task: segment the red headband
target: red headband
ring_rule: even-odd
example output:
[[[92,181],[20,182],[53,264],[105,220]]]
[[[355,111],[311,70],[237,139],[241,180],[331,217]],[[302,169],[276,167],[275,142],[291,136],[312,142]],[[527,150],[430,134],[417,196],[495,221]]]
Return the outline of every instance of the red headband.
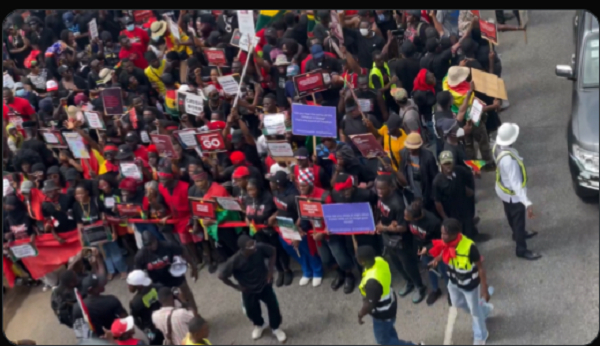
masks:
[[[147,148],[147,152],[148,152],[151,153],[149,152],[157,153],[157,149],[155,145],[153,144],[149,144]]]
[[[171,173],[161,172],[158,172],[158,176],[164,178],[172,178],[175,176]]]
[[[391,172],[382,171],[378,171],[378,175],[391,175]]]
[[[352,188],[353,186],[353,179],[351,175],[345,182],[343,182],[335,183],[334,188],[338,192],[342,190]]]
[[[178,128],[178,126],[176,125],[170,125],[172,126],[168,126],[164,129],[169,130],[177,130]]]
[[[201,173],[194,174],[190,176],[193,181],[206,179],[208,176],[209,175],[205,172],[199,172]]]
[[[106,145],[103,152],[105,153],[109,151],[118,151],[118,147],[113,145]]]

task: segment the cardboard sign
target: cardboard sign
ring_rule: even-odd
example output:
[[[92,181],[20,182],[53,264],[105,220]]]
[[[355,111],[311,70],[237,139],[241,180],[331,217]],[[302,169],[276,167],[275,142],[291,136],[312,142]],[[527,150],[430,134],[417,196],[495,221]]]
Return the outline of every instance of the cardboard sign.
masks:
[[[323,215],[322,204],[320,200],[314,200],[304,197],[297,196],[298,213],[301,218],[306,220],[310,220],[323,221]]]
[[[362,134],[354,135],[350,136],[351,140],[357,148],[365,158],[372,158],[386,156],[386,154],[378,140],[370,133],[366,134]]]
[[[242,212],[243,211],[237,199],[230,197],[215,197],[216,200],[220,207],[225,210]]]
[[[302,239],[298,230],[293,220],[294,219],[283,217],[276,217],[278,227],[282,237],[285,239],[293,241],[298,240],[296,241],[301,241]]]
[[[222,134],[220,130],[211,131],[202,133],[195,134],[197,141],[200,146],[202,151],[208,153],[212,153],[225,152],[227,151],[224,140]]]
[[[31,257],[36,257],[38,254],[38,252],[34,245],[28,243],[28,244],[19,245],[10,247],[10,251],[12,255],[15,259],[19,259]]]
[[[508,100],[504,81],[496,76],[496,75],[484,72],[478,69],[472,68],[471,71],[472,81],[474,82],[476,91],[484,93],[488,96],[504,100]]]
[[[364,99],[358,98],[357,100],[361,111],[366,113],[368,112],[372,112],[373,110],[373,105],[371,101],[371,99]]]
[[[180,34],[179,30],[180,30],[178,25],[174,22],[172,18],[168,16],[166,16],[167,23],[168,25],[169,31],[172,35],[177,41],[181,41]]]
[[[156,147],[158,153],[160,157],[165,157],[173,159],[179,159],[179,155],[175,150],[171,140],[171,137],[168,135],[150,134],[151,139],[153,143]]]
[[[496,23],[492,23],[484,20],[480,18],[479,21],[479,25],[482,38],[483,38],[496,45],[498,45],[498,35]]]
[[[485,105],[482,101],[477,98],[474,98],[473,102],[467,115],[467,119],[471,120],[475,126],[479,126],[483,109]]]
[[[292,132],[294,135],[305,136],[313,136],[333,138],[337,138],[337,130],[336,107],[306,105],[294,103],[292,106]]]
[[[63,136],[67,144],[75,159],[89,159],[90,157],[89,151],[87,149],[80,134],[76,132],[63,132]]]
[[[286,131],[285,119],[285,115],[282,113],[275,114],[265,114],[263,118],[263,133],[267,135],[285,135]]]
[[[238,92],[239,86],[238,82],[235,80],[234,76],[230,75],[226,75],[228,76],[221,76],[217,77],[218,83],[222,86],[223,90],[227,95],[236,96]]]
[[[40,129],[39,131],[42,135],[43,138],[47,145],[53,148],[61,148],[68,149],[68,146],[59,130],[49,129]]]
[[[214,201],[199,199],[194,199],[190,198],[191,207],[193,216],[198,219],[203,219],[208,218],[206,219],[216,220],[216,214],[215,212],[216,206]]]
[[[123,102],[121,88],[108,88],[101,91],[101,96],[105,111],[105,115],[122,115],[124,112],[124,104]]]
[[[269,152],[271,157],[276,161],[278,161],[274,158],[287,158],[294,157],[293,150],[291,144],[286,141],[267,141],[267,148]]]
[[[22,127],[23,122],[23,118],[20,116],[10,116],[9,114],[9,123],[14,125],[17,129],[23,129],[23,125]]]
[[[242,35],[238,29],[235,29],[233,33],[230,41],[230,45],[235,47],[239,47]]]
[[[375,226],[372,209],[369,203],[341,203],[339,204],[326,204],[322,206],[325,223],[329,232],[333,234],[341,234],[345,235],[373,233],[375,230]]]
[[[141,25],[142,24],[146,23],[148,19],[154,16],[152,10],[134,10],[133,13],[134,22]]]
[[[246,34],[242,34],[239,43],[239,48],[244,51],[248,53],[248,48],[250,44],[249,40],[250,36]],[[252,39],[252,45],[253,45],[255,49],[260,41],[260,37],[256,36]]]
[[[215,66],[222,67],[227,66],[227,62],[225,54],[224,49],[216,48],[207,48],[209,49],[204,49],[204,53],[207,59],[210,66]]]
[[[83,226],[82,231],[82,235],[84,243],[89,246],[99,245],[106,242],[112,241],[112,234],[101,219],[93,224],[87,226]]]
[[[252,10],[238,10],[237,12],[238,24],[239,32],[244,35],[249,35],[254,38],[255,32],[254,15]]]
[[[318,69],[309,73],[302,74],[294,76],[293,79],[294,84],[298,97],[302,98],[314,93],[326,90],[328,87],[324,78],[322,70]]]
[[[184,114],[183,113],[191,115],[198,116],[203,113],[204,105],[203,106],[204,100],[202,96],[190,93],[184,92],[177,92],[178,105],[180,113]]]
[[[88,24],[88,25],[90,40],[92,40],[99,37],[97,23],[95,18],[93,18]]]
[[[181,130],[173,131],[173,135],[178,139],[182,146],[182,148],[192,150],[196,147],[198,146],[195,135],[196,135],[196,130],[194,129],[183,129],[185,130]]]
[[[116,203],[115,205],[119,216],[126,218],[140,218],[144,215],[143,211],[142,206],[137,204],[121,203]]]
[[[528,10],[519,10],[518,13],[519,13],[520,21],[520,27],[522,28],[526,28],[528,23]]]
[[[136,162],[119,162],[119,166],[121,175],[124,177],[129,177],[134,179],[138,181],[142,181],[143,180],[143,176],[142,171]]]
[[[104,130],[105,129],[105,125],[103,120],[99,113],[90,111],[83,111],[84,118],[89,128],[94,129]]]

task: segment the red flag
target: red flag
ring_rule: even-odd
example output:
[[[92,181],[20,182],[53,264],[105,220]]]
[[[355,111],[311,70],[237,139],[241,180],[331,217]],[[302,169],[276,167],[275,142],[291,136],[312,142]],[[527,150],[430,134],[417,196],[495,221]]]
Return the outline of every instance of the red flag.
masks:
[[[14,272],[13,271],[13,262],[8,258],[4,256],[3,257],[3,272],[8,284],[10,288],[14,287],[15,279],[16,281],[16,276]]]
[[[82,312],[82,315],[84,319],[89,326],[90,330],[96,335],[98,335],[94,329],[93,324],[92,326],[91,320],[89,316],[89,312],[86,305],[84,304],[83,299],[79,292],[78,292],[77,288],[73,288],[76,296],[77,301]]]

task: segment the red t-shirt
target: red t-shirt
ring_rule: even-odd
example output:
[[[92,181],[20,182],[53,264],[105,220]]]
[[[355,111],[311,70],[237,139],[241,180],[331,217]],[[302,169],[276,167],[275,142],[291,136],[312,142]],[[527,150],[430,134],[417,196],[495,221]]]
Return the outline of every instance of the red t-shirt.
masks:
[[[12,117],[21,117],[23,121],[30,121],[33,114],[35,114],[35,110],[31,105],[28,100],[18,97],[14,97],[13,103],[7,104],[4,101],[3,108],[3,118],[8,120]]]
[[[144,166],[149,169],[148,161],[149,161],[147,149],[143,146],[142,145],[138,145],[138,147],[134,152],[134,157],[141,159],[144,163]]]
[[[305,73],[305,68],[308,61],[312,59],[312,54],[309,54],[301,63],[301,72],[302,74]],[[336,55],[330,52],[326,52],[326,51],[324,52],[326,56],[337,59]]]
[[[120,35],[124,35],[130,38],[131,42],[134,43],[141,43],[145,51],[147,49],[149,42],[149,37],[148,32],[138,27],[135,27],[133,31],[123,30],[120,33]]]
[[[144,57],[146,50],[141,43],[131,43],[131,46],[129,50],[124,47],[121,48],[119,55],[119,59],[123,59],[127,58],[131,60],[135,66],[139,68],[144,69],[148,67],[148,63]]]

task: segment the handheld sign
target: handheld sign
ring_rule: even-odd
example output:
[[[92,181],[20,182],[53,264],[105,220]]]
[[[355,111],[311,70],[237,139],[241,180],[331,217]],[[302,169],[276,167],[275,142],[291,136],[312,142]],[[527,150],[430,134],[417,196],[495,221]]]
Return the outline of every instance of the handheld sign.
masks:
[[[223,89],[224,92],[228,95],[233,96],[237,95],[238,90],[239,86],[233,75],[229,75],[225,76],[221,76],[217,77],[219,83]]]
[[[275,114],[265,114],[263,118],[263,133],[266,135],[285,135],[286,131],[285,119],[285,115],[282,113]]]
[[[297,201],[298,213],[301,219],[312,221],[315,227],[322,227],[324,220],[323,213],[322,204],[320,200],[315,200],[304,197],[298,196],[296,197]]]
[[[92,129],[105,130],[105,125],[99,113],[91,111],[83,111],[84,119],[85,119],[88,126],[88,127]]]
[[[39,131],[42,135],[47,145],[53,148],[57,148],[66,149],[68,148],[68,146],[59,130],[49,129],[40,129]]]
[[[329,25],[330,32],[332,36],[334,36],[338,39],[339,43],[340,46],[344,44],[344,37],[341,24],[340,23],[338,14],[336,10],[330,10],[330,15],[331,21]]]
[[[126,203],[116,203],[115,205],[117,209],[119,216],[126,218],[138,218],[143,217],[144,213],[141,205]]]
[[[141,170],[137,163],[133,162],[119,162],[119,166],[121,175],[124,177],[130,177],[136,180],[141,181],[143,180],[143,175]]]
[[[291,144],[286,141],[267,141],[267,148],[271,156],[275,161],[284,160],[289,158],[294,157],[293,148],[292,150]]]
[[[294,135],[305,136],[311,136],[335,138],[337,137],[337,130],[336,107],[318,106],[305,105],[294,103],[292,106],[292,132]]]
[[[63,132],[63,136],[70,150],[73,154],[74,158],[79,159],[89,159],[90,157],[89,151],[87,149],[80,134],[76,132]]]
[[[253,37],[255,34],[254,15],[252,10],[238,10],[237,13],[239,32],[244,35],[249,35]]]
[[[471,72],[472,80],[475,85],[475,90],[483,93],[490,97],[497,98],[504,100],[508,100],[506,89],[504,81],[500,78],[498,78],[495,74],[487,73],[475,68],[471,68]]]
[[[105,115],[122,115],[124,112],[124,104],[123,102],[121,88],[108,88],[101,91],[101,96],[105,111]]]
[[[298,97],[302,98],[314,93],[326,90],[329,86],[329,75],[325,73],[320,69],[307,73],[294,76],[293,79],[294,84]]]
[[[375,226],[372,209],[369,203],[341,203],[339,204],[326,204],[322,206],[326,226],[330,233],[335,234],[349,235],[358,234],[369,234],[375,232]]]
[[[479,126],[483,109],[485,105],[482,101],[475,97],[468,113],[467,118],[471,120],[475,126]]]
[[[15,259],[21,259],[31,257],[35,257],[39,254],[35,246],[31,244],[24,244],[22,245],[12,246],[10,247],[10,251],[12,255]]]
[[[100,220],[88,226],[83,226],[82,231],[82,235],[84,243],[88,246],[93,246],[112,241],[112,234],[106,226],[102,220]]]
[[[223,49],[215,48],[208,48],[203,50],[206,57],[210,66],[214,66],[221,67],[227,66],[227,61],[225,55],[225,53]]]
[[[159,156],[174,159],[179,159],[179,156],[174,147],[171,140],[171,137],[168,135],[150,134],[151,139],[153,143],[156,147]]]
[[[202,152],[207,153],[214,153],[223,152],[227,151],[224,140],[222,134],[220,130],[212,131],[201,133],[196,134],[196,138],[201,148]]]
[[[180,34],[180,30],[178,25],[173,20],[170,16],[164,16],[166,17],[169,29],[169,31],[177,41],[181,41]]]
[[[242,210],[241,206],[238,201],[234,198],[230,197],[215,197],[216,200],[220,207],[225,210],[242,212]]]
[[[281,217],[276,217],[278,227],[282,237],[285,239],[292,241],[301,241],[302,238],[295,224],[291,218]]]
[[[183,129],[185,130],[181,130],[173,131],[173,135],[178,139],[184,149],[187,149],[192,150],[196,147],[198,146],[195,135],[196,135],[196,130],[194,129]]]
[[[191,204],[193,217],[197,219],[203,219],[208,218],[206,219],[216,220],[216,214],[215,212],[216,206],[214,201],[201,199],[194,199],[190,198],[190,202]]]
[[[498,36],[497,27],[496,23],[489,22],[484,20],[480,18],[479,21],[479,25],[482,38],[483,38],[487,40],[495,45],[498,45]]]
[[[239,30],[240,29],[235,29],[233,33],[230,41],[230,45],[239,48],[240,41],[242,36]]]
[[[198,116],[203,113],[204,105],[204,100],[203,96],[185,92],[178,92],[177,95],[179,112],[196,116]]]
[[[362,134],[354,135],[350,136],[351,140],[353,143],[365,158],[372,158],[386,156],[386,154],[381,145],[377,140],[370,132],[366,134]]]
[[[371,99],[367,99],[357,98],[357,101],[360,107],[360,109],[362,112],[369,113],[373,111],[373,105],[371,101]]]
[[[153,15],[152,10],[134,10],[133,12],[134,22],[139,25],[142,24],[146,23],[149,18],[153,17]]]
[[[99,37],[97,23],[95,18],[93,18],[88,24],[88,25],[90,40],[94,40],[94,39]]]
[[[250,44],[249,40],[250,36],[246,34],[242,34],[239,43],[239,48],[243,51],[248,52],[248,47]],[[257,36],[253,36],[252,43],[253,48],[256,48],[261,38]]]

